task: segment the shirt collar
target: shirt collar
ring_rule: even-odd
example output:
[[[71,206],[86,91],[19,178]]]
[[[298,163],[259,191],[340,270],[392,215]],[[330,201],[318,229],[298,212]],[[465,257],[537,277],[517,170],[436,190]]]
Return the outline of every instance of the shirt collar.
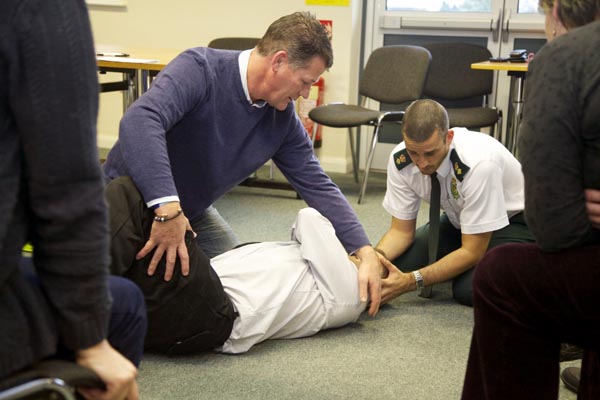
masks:
[[[249,92],[248,88],[247,75],[249,60],[252,49],[250,49],[241,52],[238,59],[240,73],[240,77],[244,93],[249,104],[257,108],[262,108],[266,106],[267,102],[263,100],[256,102],[252,102]]]
[[[452,142],[444,159],[436,171],[437,175],[443,177],[447,177],[451,170],[451,166],[450,155],[454,147],[454,142]],[[410,172],[413,174],[419,174],[421,173],[418,167],[413,163],[412,163]]]
[[[447,177],[451,171],[452,170],[451,166],[450,155],[452,151],[454,148],[454,141],[449,147],[448,151],[444,159],[436,171],[439,176],[443,177]]]

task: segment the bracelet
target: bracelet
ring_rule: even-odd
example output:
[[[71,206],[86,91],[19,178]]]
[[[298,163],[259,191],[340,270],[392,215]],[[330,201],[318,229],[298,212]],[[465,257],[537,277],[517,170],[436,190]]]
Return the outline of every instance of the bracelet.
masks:
[[[155,214],[154,221],[161,222],[165,222],[176,218],[180,215],[182,214],[182,210],[180,207],[175,214],[176,215],[170,216],[168,214],[164,214],[156,215]]]

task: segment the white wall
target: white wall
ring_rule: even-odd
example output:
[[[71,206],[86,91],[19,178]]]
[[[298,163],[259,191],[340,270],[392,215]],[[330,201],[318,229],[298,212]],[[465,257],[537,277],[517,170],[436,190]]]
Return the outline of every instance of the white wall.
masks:
[[[352,0],[349,7],[331,6],[307,6],[304,0],[241,0],[219,1],[195,0],[127,0],[127,7],[89,6],[92,26],[97,47],[121,49],[134,48],[183,50],[190,47],[207,45],[213,38],[227,36],[240,36],[261,37],[270,23],[281,16],[297,11],[310,11],[320,19],[333,20],[333,35],[334,65],[325,75],[325,102],[340,101],[354,103],[356,99],[360,40],[361,5],[359,0]],[[318,155],[325,169],[332,172],[348,172],[351,167],[347,130],[324,128],[323,133],[323,147],[318,150]],[[98,128],[100,146],[106,146],[116,140],[119,120],[122,114],[121,95],[117,93],[102,93],[100,100],[100,112]],[[101,77],[105,82],[109,78]]]

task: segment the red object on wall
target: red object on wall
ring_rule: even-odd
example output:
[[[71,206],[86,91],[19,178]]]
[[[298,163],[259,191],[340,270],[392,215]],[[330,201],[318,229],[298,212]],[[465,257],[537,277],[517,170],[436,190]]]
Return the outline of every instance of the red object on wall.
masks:
[[[297,112],[310,138],[313,134],[314,122],[308,117],[308,113],[314,108],[323,104],[324,84],[324,80],[321,76],[318,81],[312,85],[308,98],[299,97],[296,102]],[[313,144],[315,148],[320,148],[322,144],[322,126],[318,125]]]
[[[332,20],[319,20],[319,21],[325,28],[327,32],[330,41],[331,39],[332,41],[332,27],[333,23]]]

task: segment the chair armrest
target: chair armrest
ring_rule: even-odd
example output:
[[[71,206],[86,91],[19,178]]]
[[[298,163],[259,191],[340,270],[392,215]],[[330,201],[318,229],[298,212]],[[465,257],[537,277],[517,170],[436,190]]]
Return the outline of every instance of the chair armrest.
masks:
[[[86,387],[102,389],[104,390],[106,386],[99,376],[93,371],[74,362],[54,359],[42,361],[36,364],[31,367],[16,373],[0,381],[0,391],[37,379],[59,379],[65,382],[68,386],[75,387]]]

